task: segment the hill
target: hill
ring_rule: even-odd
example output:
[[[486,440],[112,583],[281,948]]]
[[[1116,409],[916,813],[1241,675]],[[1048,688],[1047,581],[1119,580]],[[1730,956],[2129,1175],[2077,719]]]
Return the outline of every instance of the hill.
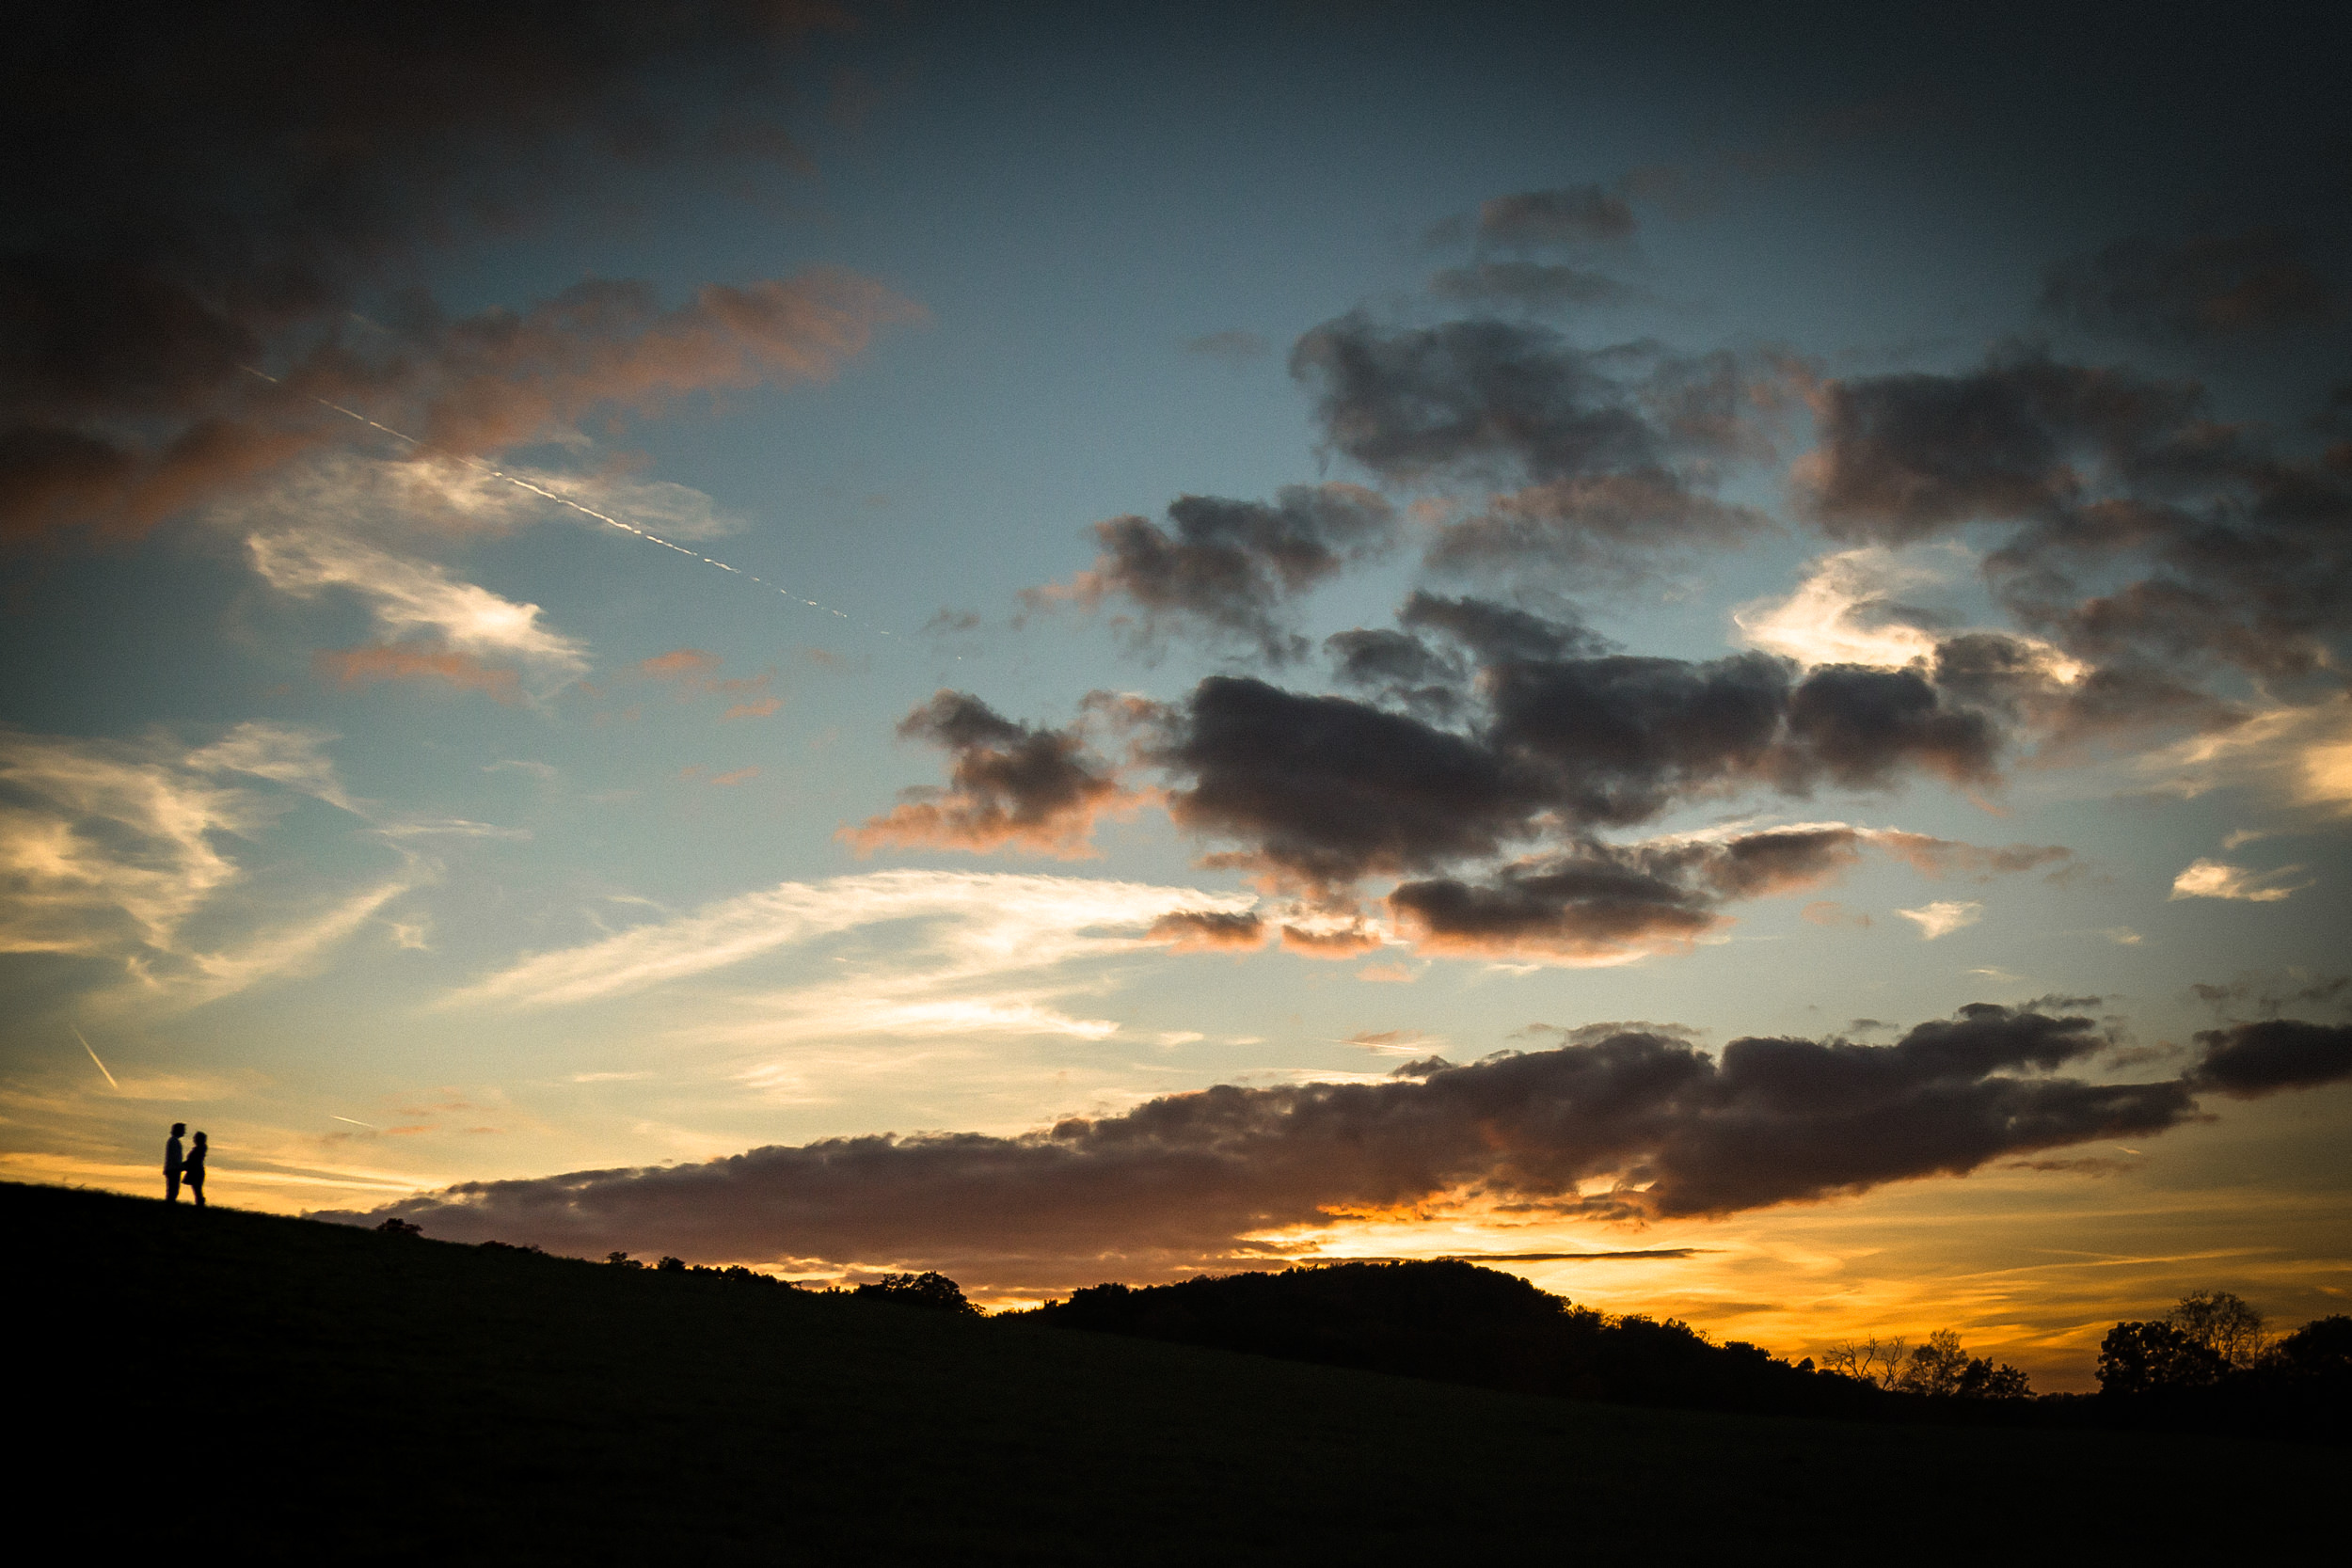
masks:
[[[1107,1335],[1064,1334],[698,1274],[658,1273],[73,1191],[0,1185],[0,1218],[14,1273],[23,1427],[38,1438],[19,1493],[85,1547],[356,1560],[756,1561],[1408,1561],[1511,1549],[1639,1551],[1651,1560],[1793,1561],[1895,1552],[1911,1559],[2239,1548],[2319,1513],[2339,1461],[2326,1450],[2179,1436],[1887,1426],[1638,1409],[1522,1396]]]

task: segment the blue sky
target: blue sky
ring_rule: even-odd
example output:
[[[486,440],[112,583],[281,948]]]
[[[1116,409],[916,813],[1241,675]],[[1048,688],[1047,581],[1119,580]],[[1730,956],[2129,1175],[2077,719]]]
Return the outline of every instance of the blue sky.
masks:
[[[1550,1288],[1797,1349],[1854,1330],[1955,1327],[2063,1385],[2100,1323],[2209,1285],[2299,1322],[2349,1288],[2335,1143],[2345,1128],[2346,712],[2343,114],[2298,27],[2114,39],[2014,13],[1946,35],[1856,13],[1686,10],[1638,24],[1568,8],[893,9],[804,34],[722,5],[606,51],[598,11],[508,110],[358,92],[313,136],[299,82],[338,23],[254,54],[49,39],[92,103],[141,90],[8,221],[23,368],[7,387],[9,475],[0,1132],[10,1176],[145,1191],[164,1123],[206,1125],[228,1201],[351,1214],[407,1202],[439,1233],[701,1253],[809,1275],[944,1265],[993,1299],[1298,1256],[1697,1249],[1665,1260],[1519,1265]],[[2036,1123],[1899,1158],[1818,1117],[1768,1135],[1715,1198],[1676,1154],[1727,1110],[1642,1145],[1545,1148],[1543,1162],[1296,1188],[1255,1145],[1164,1146],[1241,1205],[1215,1235],[1110,1204],[1080,1236],[1015,1198],[927,1230],[854,1215],[956,1211],[915,1153],[852,1180],[834,1140],[971,1133],[1025,1161],[1071,1117],[1130,1143],[1155,1102],[1224,1085],[1290,1129],[1335,1085],[1401,1106],[1500,1051],[1568,1070],[1640,1041],[1708,1075],[1743,1036],[1869,1063],[1972,1004],[2010,1051],[1966,1094],[2034,1098]],[[1632,702],[1626,741],[1562,693],[1740,661],[1784,705],[1761,752]],[[558,1173],[691,1166],[760,1148],[832,1174],[691,1201],[769,1217],[714,1228],[660,1188],[547,1185]],[[1449,670],[1420,689],[1347,682],[1335,635],[1364,632]],[[413,46],[461,86],[537,24],[521,13]],[[1518,616],[1549,652],[1479,641],[1416,592]],[[1495,773],[1514,805],[1451,795],[1413,770],[1441,754]],[[2289,1019],[2321,1065],[2236,1069]],[[1178,498],[1225,498],[1231,532],[1184,535]],[[787,130],[789,156],[743,156],[718,123]],[[184,142],[191,176],[135,165],[138,135]],[[1218,701],[1286,714],[1227,747]],[[2006,686],[1966,683],[1960,649],[2011,659]],[[2082,1111],[2058,1099],[2130,1085],[2180,1086]],[[1315,711],[1339,750],[1281,750]],[[1378,849],[1346,847],[1424,789]],[[1344,752],[1330,784],[1266,803]],[[1092,1191],[1088,1143],[1056,1192]],[[1318,563],[1281,578],[1279,533]]]

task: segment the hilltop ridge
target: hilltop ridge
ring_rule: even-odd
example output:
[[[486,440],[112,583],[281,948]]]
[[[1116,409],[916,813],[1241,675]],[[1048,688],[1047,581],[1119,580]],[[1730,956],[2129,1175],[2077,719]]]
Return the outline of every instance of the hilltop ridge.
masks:
[[[816,1553],[850,1561],[1380,1561],[1537,1546],[1637,1550],[1666,1562],[1738,1551],[1742,1560],[1811,1560],[1919,1528],[1925,1497],[1968,1498],[1904,1549],[1927,1560],[2041,1544],[2175,1553],[2199,1541],[2223,1545],[2321,1507],[2336,1466],[2325,1451],[2219,1439],[1903,1427],[1634,1409],[1502,1393],[1109,1335],[1040,1332],[875,1300],[737,1285],[714,1275],[636,1270],[217,1209],[203,1212],[95,1193],[0,1184],[0,1220],[24,1280],[21,1334],[42,1451],[25,1477],[29,1497],[82,1496],[95,1476],[125,1501],[87,1523],[91,1543],[377,1560],[424,1551],[453,1560],[770,1560]]]

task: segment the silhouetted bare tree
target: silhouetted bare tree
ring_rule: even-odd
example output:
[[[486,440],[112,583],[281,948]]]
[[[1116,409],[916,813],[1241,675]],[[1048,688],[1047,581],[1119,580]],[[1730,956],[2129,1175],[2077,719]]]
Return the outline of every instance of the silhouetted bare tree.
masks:
[[[1820,1369],[1883,1388],[1893,1388],[1905,1370],[1907,1340],[1899,1336],[1883,1341],[1873,1335],[1864,1339],[1838,1341],[1822,1350],[1820,1359]]]
[[[2267,1344],[2264,1315],[2237,1294],[2227,1291],[2199,1291],[2185,1296],[2168,1312],[2162,1322],[2241,1370],[2259,1361]]]

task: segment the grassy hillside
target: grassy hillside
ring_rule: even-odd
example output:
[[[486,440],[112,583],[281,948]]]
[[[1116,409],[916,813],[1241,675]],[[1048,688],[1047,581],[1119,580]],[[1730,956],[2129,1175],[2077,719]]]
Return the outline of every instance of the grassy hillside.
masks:
[[[2200,1547],[2245,1548],[2319,1511],[2342,1455],[2280,1446],[2125,1434],[1905,1428],[1650,1411],[1522,1397],[1127,1338],[955,1319],[884,1304],[379,1235],[312,1223],[52,1189],[0,1185],[27,1396],[18,1422],[40,1449],[22,1493],[86,1546],[445,1560],[1244,1561],[1453,1560],[1503,1547],[1568,1554],[1619,1547],[1656,1560],[1767,1561],[2137,1551],[2169,1560]]]

